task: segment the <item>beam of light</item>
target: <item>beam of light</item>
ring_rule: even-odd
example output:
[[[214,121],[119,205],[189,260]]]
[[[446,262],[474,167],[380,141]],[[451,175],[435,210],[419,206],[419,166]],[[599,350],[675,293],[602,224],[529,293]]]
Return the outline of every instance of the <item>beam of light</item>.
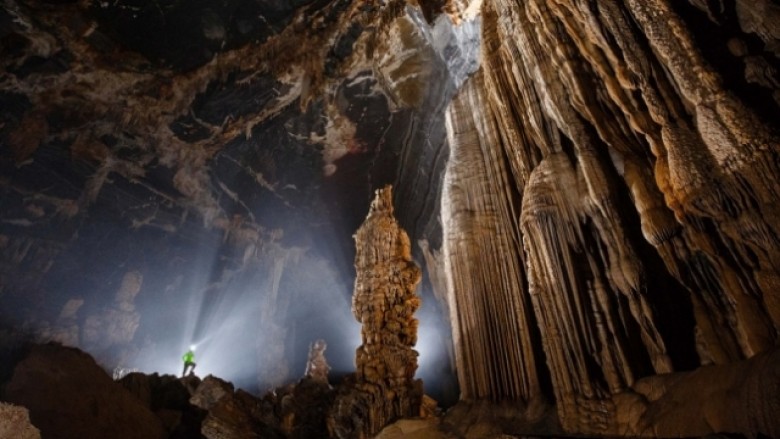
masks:
[[[435,378],[437,366],[447,354],[447,348],[442,328],[440,328],[432,314],[430,307],[421,307],[417,317],[419,321],[418,334],[417,342],[415,348],[419,354],[417,375],[425,380]]]
[[[419,322],[417,343],[415,347],[419,354],[416,377],[423,380],[425,393],[442,403],[450,405],[456,402],[458,395],[457,382],[453,370],[453,356],[450,329],[447,323],[443,318],[432,292],[423,290],[418,293],[424,297],[421,307],[415,315]]]
[[[187,259],[186,269],[174,275],[180,279],[170,294],[150,295],[144,309],[140,308],[144,340],[139,354],[134,361],[123,366],[149,373],[181,375],[184,364],[181,356],[194,344],[195,375],[202,377],[214,375],[252,393],[264,392],[263,373],[277,367],[287,368],[287,383],[295,382],[303,376],[310,343],[319,338],[324,338],[328,346],[325,356],[331,368],[330,381],[337,384],[344,375],[355,372],[355,352],[361,343],[361,325],[351,313],[351,300],[355,275],[351,261],[332,246],[334,235],[312,244],[302,257],[285,261],[281,279],[272,280],[276,255],[258,256],[239,266],[219,255],[229,252],[220,236],[198,245],[199,250]],[[428,294],[416,316],[420,322],[417,349],[420,353],[417,376],[423,379],[427,390],[441,377],[441,364],[448,364],[448,329],[437,312],[432,294]],[[174,277],[171,273],[159,273],[166,289]]]
[[[204,246],[207,250],[197,259],[202,268],[191,267],[187,281],[181,282],[181,294],[185,299],[175,303],[150,302],[142,312],[141,325],[148,340],[134,361],[124,366],[148,373],[181,375],[183,368],[182,355],[195,344],[195,374],[200,377],[215,375],[251,392],[264,391],[257,383],[263,371],[276,365],[267,363],[268,351],[278,355],[281,346],[283,358],[288,364],[290,382],[301,378],[305,369],[309,343],[323,337],[328,344],[327,359],[332,368],[333,376],[354,372],[355,349],[360,345],[360,326],[351,313],[351,297],[353,277],[337,269],[332,261],[318,253],[286,266],[279,285],[276,299],[282,309],[268,312],[265,299],[270,293],[269,266],[261,264],[232,272],[219,267],[215,257],[204,256],[216,246]],[[280,324],[284,339],[279,339],[279,332],[270,340],[265,328]]]

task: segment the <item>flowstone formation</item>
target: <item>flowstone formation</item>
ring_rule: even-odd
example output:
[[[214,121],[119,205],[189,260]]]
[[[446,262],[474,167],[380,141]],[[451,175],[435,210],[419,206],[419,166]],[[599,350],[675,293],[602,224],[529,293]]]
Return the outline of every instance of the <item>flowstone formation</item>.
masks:
[[[714,410],[736,400],[717,390],[733,377],[758,383],[763,358],[775,358],[779,343],[780,235],[777,80],[778,7],[767,2],[633,1],[523,1],[493,0],[480,3],[483,58],[480,70],[462,86],[446,112],[450,152],[442,192],[442,244],[440,272],[451,315],[456,362],[463,400],[515,400],[518,407],[538,407],[553,401],[565,432],[593,435],[692,437],[727,431],[778,436],[774,398],[756,393],[755,405]],[[698,403],[681,405],[673,401],[681,394]],[[761,81],[754,74],[757,63],[765,65]],[[703,375],[723,374],[702,386]]]
[[[416,344],[418,321],[412,316],[421,304],[414,291],[421,278],[421,271],[411,259],[409,238],[393,216],[392,189],[387,186],[377,191],[367,218],[355,235],[356,247],[355,267],[357,272],[353,296],[352,312],[362,325],[362,345],[357,349],[355,381],[350,393],[341,395],[336,405],[336,424],[341,430],[333,432],[340,437],[358,437],[373,436],[395,419],[419,416],[423,396],[422,381],[414,379],[418,353],[412,348]],[[352,417],[352,432],[343,429],[351,424],[343,421],[344,417]]]

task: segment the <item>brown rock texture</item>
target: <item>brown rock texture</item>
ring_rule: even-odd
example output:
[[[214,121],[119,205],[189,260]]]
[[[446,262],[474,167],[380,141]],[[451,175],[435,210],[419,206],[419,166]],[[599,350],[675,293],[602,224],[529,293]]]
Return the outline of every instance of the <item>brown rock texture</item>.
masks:
[[[764,422],[775,403],[762,394],[749,420],[727,423],[728,410],[708,411],[706,425],[676,423],[669,420],[699,417],[692,403],[654,411],[648,426],[637,427],[638,411],[626,418],[624,393],[646,377],[715,364],[746,380],[755,381],[759,370],[737,364],[778,346],[780,258],[778,137],[777,76],[770,67],[777,64],[775,27],[767,18],[778,11],[770,2],[742,2],[718,9],[708,2],[634,1],[482,1],[482,68],[462,88],[446,113],[451,153],[442,194],[443,246],[437,275],[445,277],[462,399],[511,399],[533,406],[552,398],[565,431],[588,434],[697,435],[721,431],[774,431],[774,421]],[[735,63],[746,62],[745,75],[729,70],[717,53],[728,55],[730,49]],[[699,382],[695,375],[673,375],[670,380]],[[703,37],[722,31],[724,38],[704,44]],[[726,394],[712,395],[726,405]]]
[[[261,421],[262,415],[262,407],[258,399],[239,389],[238,391],[223,398],[212,406],[202,425],[201,432],[207,439],[237,439],[251,437],[285,438],[281,432],[270,427]]]
[[[197,386],[197,390],[205,386],[194,376],[180,379],[176,376],[155,374],[147,375],[141,373],[133,372],[117,381],[147,408],[158,417],[164,426],[170,438],[200,437],[200,429],[207,410],[210,406],[204,407],[194,403],[195,395],[191,398],[191,388]],[[196,401],[203,403],[203,399]]]
[[[746,435],[780,437],[780,421],[776,418],[780,410],[780,350],[775,349],[769,352],[759,354],[747,360],[723,365],[706,366],[690,372],[653,376],[641,379],[634,385],[633,392],[615,397],[620,423],[630,426],[621,432],[626,435],[637,435],[647,437],[685,437],[702,436],[716,432],[739,432]]]
[[[190,403],[205,410],[210,409],[226,396],[232,395],[234,391],[233,385],[218,378],[209,375],[198,384],[189,400]]]
[[[5,403],[0,402],[0,437],[4,438],[25,439],[40,439],[40,433],[38,429],[30,423],[29,414],[26,408]]]
[[[399,418],[419,416],[422,399],[422,382],[414,379],[418,353],[412,348],[416,344],[418,321],[412,316],[421,304],[415,290],[422,274],[411,258],[409,238],[393,216],[392,187],[377,190],[367,218],[355,235],[356,249],[355,268],[357,273],[352,302],[353,313],[361,325],[362,344],[356,351],[356,373],[349,394],[339,396],[333,418],[337,437],[369,437],[375,435],[386,425]],[[345,417],[354,418],[351,422],[344,422]]]
[[[97,351],[113,346],[125,345],[131,342],[140,323],[140,313],[135,309],[134,300],[141,288],[143,281],[143,276],[138,272],[134,271],[124,274],[120,287],[115,295],[112,306],[108,307],[98,314],[92,315],[86,318],[82,332],[82,345],[87,349]]]

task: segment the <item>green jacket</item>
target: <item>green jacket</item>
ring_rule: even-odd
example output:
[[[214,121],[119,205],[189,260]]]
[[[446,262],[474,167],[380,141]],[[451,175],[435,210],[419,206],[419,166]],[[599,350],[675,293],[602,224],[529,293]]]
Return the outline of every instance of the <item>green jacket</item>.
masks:
[[[193,351],[189,351],[185,353],[182,358],[185,364],[186,363],[194,363],[194,353]]]

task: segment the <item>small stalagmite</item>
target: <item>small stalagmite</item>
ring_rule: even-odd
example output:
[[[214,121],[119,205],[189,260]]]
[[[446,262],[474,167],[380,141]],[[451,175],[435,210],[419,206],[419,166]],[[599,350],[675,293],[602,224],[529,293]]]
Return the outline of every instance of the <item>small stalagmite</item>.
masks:
[[[305,376],[317,382],[328,384],[328,374],[331,369],[326,360],[324,353],[327,348],[327,343],[322,339],[318,339],[310,345],[309,354],[306,367]]]
[[[423,396],[422,381],[414,379],[418,353],[412,348],[416,344],[418,321],[412,316],[421,303],[414,291],[421,278],[421,271],[411,259],[410,239],[393,216],[392,186],[377,190],[367,218],[355,235],[356,247],[355,267],[357,271],[351,311],[362,325],[362,344],[356,351],[356,371],[353,387],[341,394],[335,406],[334,419],[339,426],[351,425],[350,430],[331,432],[340,437],[371,437],[385,426],[396,419],[419,416]]]

